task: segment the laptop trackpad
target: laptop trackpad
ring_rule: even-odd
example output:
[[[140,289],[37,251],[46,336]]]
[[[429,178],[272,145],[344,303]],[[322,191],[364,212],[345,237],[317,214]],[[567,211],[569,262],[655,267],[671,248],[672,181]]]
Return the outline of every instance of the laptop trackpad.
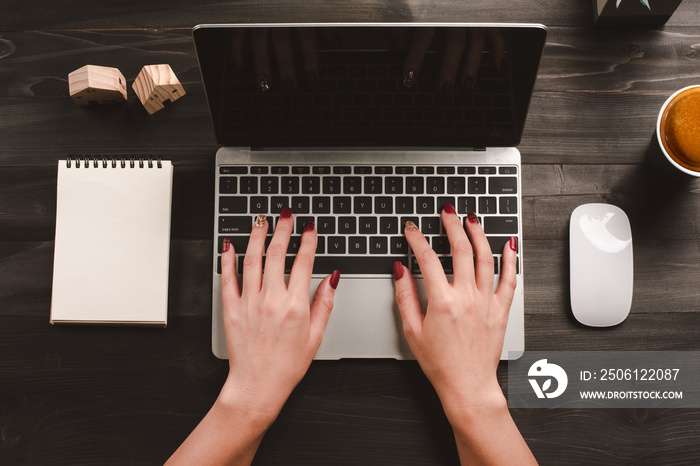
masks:
[[[335,295],[334,306],[323,340],[315,359],[364,358],[382,358],[415,359],[403,335],[402,323],[399,311],[395,301],[395,292],[393,280],[389,277],[385,279],[371,278],[356,278],[345,276],[341,280]],[[420,295],[424,296],[424,283],[422,279],[415,279]],[[312,282],[312,290],[315,290],[320,281],[315,278]]]

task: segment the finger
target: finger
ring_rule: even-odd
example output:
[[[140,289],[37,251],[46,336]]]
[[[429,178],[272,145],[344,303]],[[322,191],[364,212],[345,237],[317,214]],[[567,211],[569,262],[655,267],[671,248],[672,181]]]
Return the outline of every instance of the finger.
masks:
[[[255,219],[243,262],[243,291],[245,295],[255,296],[261,290],[262,276],[262,259],[268,227],[268,223],[264,215],[260,215]]]
[[[289,93],[293,92],[296,86],[296,81],[293,55],[291,45],[291,38],[289,28],[273,28],[271,34],[272,43],[275,53],[280,80],[283,91]]]
[[[404,64],[403,73],[403,85],[408,88],[412,87],[415,83],[420,72],[426,52],[432,40],[434,34],[435,28],[429,27],[418,27],[413,30],[413,34],[406,59]]]
[[[446,31],[446,42],[441,67],[440,76],[438,82],[438,90],[444,98],[449,97],[454,89],[460,62],[465,45],[466,31],[464,28],[448,28]]]
[[[334,301],[335,291],[339,283],[340,276],[340,272],[336,270],[330,275],[324,278],[317,288],[310,311],[310,338],[313,345],[318,349],[334,305]]]
[[[407,222],[404,232],[406,238],[411,248],[420,268],[422,276],[425,280],[429,296],[431,296],[435,293],[440,293],[444,286],[448,286],[448,282],[441,264],[434,250],[432,249],[423,235],[412,222]]]
[[[298,30],[304,64],[304,73],[306,81],[306,86],[311,89],[315,89],[317,86],[319,65],[318,50],[317,36],[315,28],[302,28]]]
[[[472,246],[466,234],[461,221],[454,208],[451,204],[447,203],[443,206],[441,217],[450,245],[452,253],[454,274],[453,283],[462,286],[469,284],[474,282],[474,254]]]
[[[481,292],[493,293],[494,271],[494,261],[491,249],[483,229],[475,213],[470,212],[465,221],[465,227],[469,236],[474,251],[475,261],[475,278],[477,287]]]
[[[267,28],[255,28],[252,32],[252,45],[256,76],[257,87],[260,92],[266,92],[270,90],[271,70],[268,41],[268,32]]]
[[[231,53],[231,64],[235,73],[238,71],[243,63],[244,52],[246,44],[247,32],[249,30],[241,28],[243,29],[236,29],[232,32]]]
[[[317,233],[315,229],[313,221],[309,221],[305,226],[302,234],[300,246],[293,264],[290,276],[288,289],[295,292],[299,291],[305,294],[308,293],[313,267],[317,242]]]
[[[493,65],[497,70],[503,73],[507,72],[507,64],[505,50],[505,40],[504,36],[499,29],[489,28],[486,33],[486,39],[490,45]]]
[[[228,304],[237,302],[240,297],[235,267],[236,260],[235,251],[228,238],[224,238],[223,249],[221,260],[221,277],[222,299],[224,306],[224,310],[229,308]]]
[[[502,254],[502,267],[501,276],[495,294],[495,298],[502,308],[509,310],[512,302],[516,286],[517,258],[518,239],[514,235],[504,247]]]
[[[264,284],[279,289],[284,286],[284,278],[286,254],[294,224],[290,208],[286,207],[281,213],[271,241],[267,249],[266,256]]]
[[[414,281],[408,269],[402,263],[397,261],[394,265],[395,296],[402,320],[404,332],[409,342],[419,333],[422,328],[424,317],[419,303]]]
[[[462,91],[469,93],[474,91],[479,67],[485,43],[484,32],[483,28],[470,28],[467,37],[467,42],[465,56],[465,60],[460,80]]]

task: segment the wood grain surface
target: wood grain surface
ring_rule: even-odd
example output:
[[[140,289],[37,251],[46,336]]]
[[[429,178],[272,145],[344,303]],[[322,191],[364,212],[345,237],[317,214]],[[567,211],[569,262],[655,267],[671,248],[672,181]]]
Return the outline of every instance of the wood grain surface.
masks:
[[[665,27],[650,29],[594,29],[591,0],[501,1],[412,0],[265,2],[249,0],[198,4],[182,1],[58,2],[4,1],[0,30],[0,464],[158,464],[166,460],[210,408],[227,374],[227,365],[210,354],[210,334],[214,138],[190,33],[191,26],[202,22],[383,21],[474,21],[543,22],[550,30],[522,143],[526,350],[699,350],[700,334],[700,181],[667,182],[647,157],[657,111],[667,97],[681,87],[700,83],[700,9],[696,0],[685,0]],[[56,161],[74,153],[124,157],[159,156],[175,162],[168,329],[53,327],[49,326],[56,192]],[[457,464],[452,433],[433,390],[414,361],[353,360],[314,363],[261,445],[256,465],[362,465]],[[541,465],[697,464],[700,457],[700,409],[518,409],[511,413]],[[622,207],[631,219],[635,251],[635,285],[632,312],[627,321],[614,329],[588,329],[576,323],[569,309],[568,218],[574,207],[586,202],[608,202]],[[118,67],[128,80],[129,102],[109,108],[80,108],[68,96],[67,73],[86,64]],[[154,116],[148,116],[129,87],[143,65],[168,62],[188,94]],[[507,390],[507,363],[498,368],[502,387]]]

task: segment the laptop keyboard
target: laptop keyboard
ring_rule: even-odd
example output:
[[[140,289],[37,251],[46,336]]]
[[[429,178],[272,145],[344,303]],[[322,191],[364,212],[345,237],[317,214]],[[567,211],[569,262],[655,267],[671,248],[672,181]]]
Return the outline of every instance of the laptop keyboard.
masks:
[[[251,166],[234,165],[219,167],[217,231],[218,254],[217,271],[221,273],[220,261],[224,237],[230,240],[239,258],[238,270],[242,270],[242,262],[255,217],[264,213],[269,221],[268,245],[280,214],[285,207],[291,207],[296,222],[287,252],[286,273],[290,272],[306,223],[312,220],[319,235],[313,274],[327,275],[337,269],[345,275],[366,275],[391,274],[393,263],[398,260],[410,268],[415,275],[421,273],[402,232],[406,221],[414,221],[438,255],[447,274],[453,273],[450,246],[440,219],[441,207],[448,202],[452,204],[463,222],[468,212],[476,212],[484,228],[494,256],[494,274],[500,273],[501,252],[511,236],[518,235],[518,187],[517,167],[510,165],[436,166],[306,165],[285,165]]]

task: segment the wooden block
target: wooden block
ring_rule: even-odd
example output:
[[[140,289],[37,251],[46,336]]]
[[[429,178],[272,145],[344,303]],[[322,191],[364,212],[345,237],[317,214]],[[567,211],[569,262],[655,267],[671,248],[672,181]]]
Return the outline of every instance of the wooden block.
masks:
[[[87,65],[72,72],[68,76],[70,97],[81,106],[85,106],[93,104],[105,104],[123,102],[127,100],[126,80],[120,71],[116,68],[93,65]]]
[[[164,104],[172,102],[185,95],[185,91],[171,68],[168,64],[162,64],[158,65],[150,65],[144,66],[134,82],[132,87],[142,104],[150,115],[163,108]]]

